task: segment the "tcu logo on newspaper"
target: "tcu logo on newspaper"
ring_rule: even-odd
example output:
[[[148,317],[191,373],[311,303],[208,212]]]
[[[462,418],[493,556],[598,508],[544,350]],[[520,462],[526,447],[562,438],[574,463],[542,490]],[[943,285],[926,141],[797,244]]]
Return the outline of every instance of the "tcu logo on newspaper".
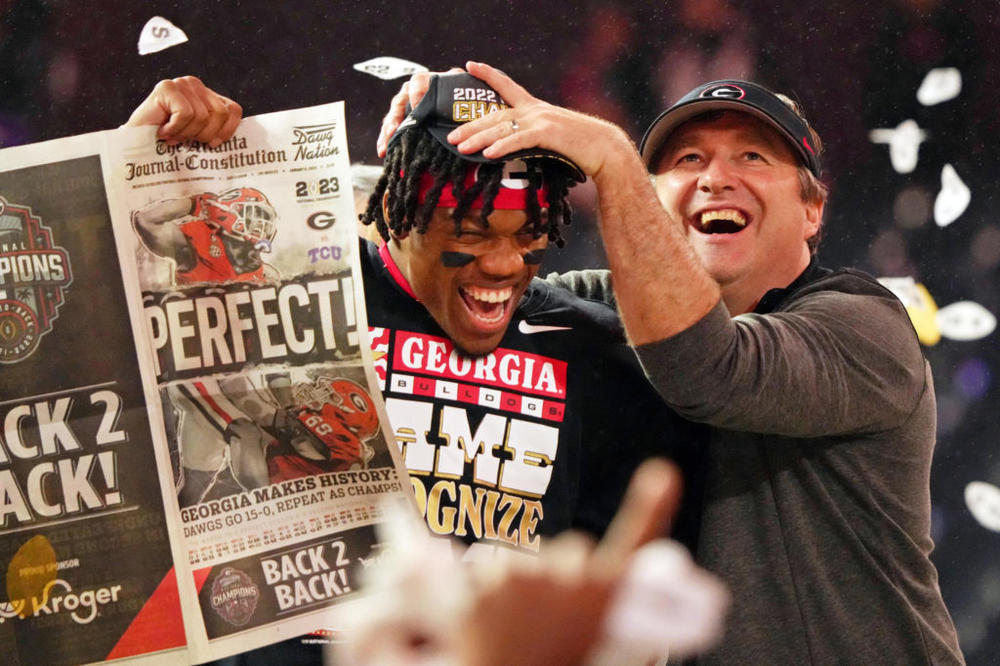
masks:
[[[37,348],[42,337],[51,330],[64,299],[64,291],[73,281],[67,252],[53,243],[51,231],[28,207],[9,203],[0,196],[0,363],[16,363],[30,356]]]

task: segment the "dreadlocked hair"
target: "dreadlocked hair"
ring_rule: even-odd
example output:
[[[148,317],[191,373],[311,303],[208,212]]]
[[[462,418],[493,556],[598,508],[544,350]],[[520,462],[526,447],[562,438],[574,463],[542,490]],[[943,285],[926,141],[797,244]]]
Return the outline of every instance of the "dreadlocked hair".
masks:
[[[479,218],[483,228],[488,227],[488,218],[494,211],[495,198],[500,188],[503,172],[503,164],[481,164],[475,183],[465,190],[465,177],[469,162],[451,153],[427,132],[419,129],[405,131],[400,141],[391,146],[386,157],[384,170],[359,220],[366,225],[374,223],[381,237],[388,242],[392,235],[403,235],[413,230],[425,234],[444,187],[450,183],[458,205],[452,213],[456,233],[460,230],[462,221],[477,198],[482,194],[483,204]],[[547,198],[548,216],[543,216],[537,193],[539,183],[533,178],[528,178],[526,214],[535,239],[544,236],[561,248],[565,242],[560,233],[560,224],[569,225],[572,220],[572,211],[567,199],[569,188],[575,184],[568,167],[553,159],[542,159],[534,162],[540,169],[548,189]],[[430,173],[434,180],[423,204],[419,204],[421,175],[425,172]],[[383,215],[382,200],[387,191],[388,220]]]

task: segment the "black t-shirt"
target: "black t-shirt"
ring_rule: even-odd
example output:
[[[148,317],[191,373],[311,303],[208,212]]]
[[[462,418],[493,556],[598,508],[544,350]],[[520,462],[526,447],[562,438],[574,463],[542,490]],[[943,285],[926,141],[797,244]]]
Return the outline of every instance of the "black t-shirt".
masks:
[[[649,387],[626,341],[615,309],[601,302],[585,300],[535,279],[525,293],[496,351],[473,359],[458,352],[428,312],[395,281],[372,244],[364,242],[361,253],[369,327],[388,414],[411,475],[419,505],[432,532],[459,538],[477,548],[496,546],[536,553],[545,538],[575,526],[600,535],[612,516],[633,468],[642,459],[654,454],[670,455],[678,437],[690,437],[689,427],[671,414]]]
[[[431,532],[472,544],[467,557],[490,556],[486,549],[507,548],[528,553],[537,552],[546,539],[572,527],[601,535],[616,510],[632,472],[642,460],[654,454],[678,460],[685,474],[685,502],[672,536],[693,544],[701,479],[695,457],[701,454],[704,429],[674,416],[649,386],[626,339],[615,308],[602,302],[584,299],[536,278],[527,289],[496,351],[476,360],[460,354],[424,307],[405,292],[386,268],[373,243],[362,241],[360,254],[372,348],[389,418],[411,476],[418,501]],[[313,651],[319,659],[320,648],[294,639],[266,650],[284,649],[296,654]],[[226,664],[256,664],[251,652],[225,661]]]

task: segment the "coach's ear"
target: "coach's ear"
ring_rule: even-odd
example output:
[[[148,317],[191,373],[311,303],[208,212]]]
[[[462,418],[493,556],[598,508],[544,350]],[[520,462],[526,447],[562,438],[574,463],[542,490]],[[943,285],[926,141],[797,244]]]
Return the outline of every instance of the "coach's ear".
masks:
[[[390,225],[388,225],[389,216],[388,211],[388,201],[389,193],[387,189],[383,194],[382,201],[382,212],[383,220],[385,220],[389,229],[390,236],[395,240],[402,240],[408,236],[408,232],[404,232],[398,233],[392,230]]]
[[[824,207],[824,202],[821,200],[817,201],[804,203],[805,211],[804,239],[807,240],[817,234],[822,226]]]

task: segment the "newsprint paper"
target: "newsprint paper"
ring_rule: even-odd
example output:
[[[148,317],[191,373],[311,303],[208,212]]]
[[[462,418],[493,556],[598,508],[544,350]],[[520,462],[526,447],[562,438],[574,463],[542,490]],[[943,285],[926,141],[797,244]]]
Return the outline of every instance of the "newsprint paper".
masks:
[[[232,139],[216,148],[194,142],[171,146],[155,139],[155,128],[126,128],[0,151],[0,559],[7,583],[0,593],[0,651],[6,664],[77,664],[129,658],[154,663],[198,663],[322,628],[324,610],[359,597],[359,572],[380,554],[375,532],[385,499],[412,502],[412,492],[391,436],[371,362],[357,249],[356,224],[341,102],[245,119]]]

